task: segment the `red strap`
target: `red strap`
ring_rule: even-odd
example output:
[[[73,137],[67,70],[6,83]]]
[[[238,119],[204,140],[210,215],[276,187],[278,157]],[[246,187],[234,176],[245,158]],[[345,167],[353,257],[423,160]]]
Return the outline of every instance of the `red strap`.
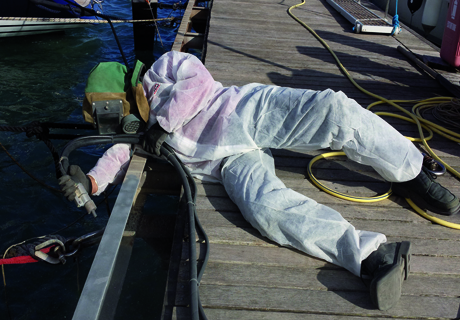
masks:
[[[30,256],[17,256],[19,257],[15,257],[6,259],[0,259],[0,265],[9,264],[21,264],[37,262],[40,261]],[[48,253],[51,249],[53,246],[52,247],[48,247],[41,250],[43,253]]]

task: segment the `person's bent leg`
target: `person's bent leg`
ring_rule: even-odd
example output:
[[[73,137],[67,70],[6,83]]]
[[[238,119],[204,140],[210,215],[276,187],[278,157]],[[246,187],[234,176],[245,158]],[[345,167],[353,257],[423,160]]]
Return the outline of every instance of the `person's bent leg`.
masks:
[[[360,106],[356,101],[347,97],[341,92],[335,92],[331,90],[314,91],[275,87],[262,87],[241,101],[247,104],[237,110],[242,119],[248,119],[248,125],[258,146],[263,147],[291,149],[302,151],[315,150],[328,147],[334,150],[343,150],[350,159],[363,164],[371,166],[386,180],[394,183],[394,192],[401,196],[411,198],[418,206],[442,214],[454,214],[460,210],[460,203],[458,198],[427,175],[422,170],[423,157],[420,151],[407,139],[385,121],[376,115]],[[253,109],[246,107],[255,104]]]
[[[247,221],[263,235],[283,246],[290,246],[314,256],[343,267],[358,276],[360,275],[361,261],[368,257],[382,243],[386,241],[385,235],[379,233],[357,230],[336,211],[286,187],[279,178],[275,175],[273,159],[269,150],[257,150],[227,158],[222,168],[223,184],[230,198],[238,207]]]
[[[223,184],[230,198],[235,202],[247,221],[263,235],[281,245],[293,247],[306,253],[343,267],[358,276],[362,276],[369,283],[371,300],[378,309],[385,310],[395,305],[401,296],[401,287],[409,272],[410,252],[410,243],[386,243],[386,237],[381,233],[357,230],[336,211],[286,187],[275,175],[274,162],[269,149],[254,151],[240,155],[233,156],[225,160],[222,167]]]
[[[263,86],[255,89],[241,100],[237,108],[237,112],[250,131],[258,147],[265,148],[287,149],[303,151],[331,148],[333,150],[343,150],[350,159],[363,164],[371,166],[389,182],[401,182],[411,180],[419,174],[422,166],[423,157],[414,145],[380,117],[365,109],[354,100],[347,97],[344,93],[331,90],[317,91],[267,86]]]

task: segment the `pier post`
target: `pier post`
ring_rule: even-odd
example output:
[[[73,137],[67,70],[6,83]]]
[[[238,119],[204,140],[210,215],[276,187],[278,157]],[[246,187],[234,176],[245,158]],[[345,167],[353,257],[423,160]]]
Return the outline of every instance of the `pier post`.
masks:
[[[135,50],[150,50],[153,52],[156,29],[154,22],[146,24],[142,23],[134,23],[133,26],[134,42],[134,46]],[[152,19],[157,19],[157,0],[132,0],[132,12],[133,20]]]

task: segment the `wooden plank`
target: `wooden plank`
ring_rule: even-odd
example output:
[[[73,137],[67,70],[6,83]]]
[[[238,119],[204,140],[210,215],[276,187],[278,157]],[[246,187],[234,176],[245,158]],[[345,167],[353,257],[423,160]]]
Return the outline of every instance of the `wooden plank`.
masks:
[[[347,189],[341,191],[347,191],[348,194],[354,195],[373,196],[377,194],[381,194],[388,191],[390,184],[380,182],[374,183],[365,183],[365,187],[362,181],[357,182],[350,181],[346,183]],[[304,177],[301,180],[298,176],[297,178],[282,178],[283,183],[289,188],[299,191],[302,190],[302,193],[309,193],[312,191],[317,189],[317,187]],[[198,195],[210,197],[226,197],[227,193],[222,185],[198,184]],[[330,182],[324,181],[324,184],[333,189],[339,190],[334,186],[336,185],[340,186],[344,184],[336,181]],[[352,205],[356,206],[356,204],[350,203],[343,205]]]
[[[278,72],[266,73],[260,73],[255,76],[250,74],[240,75],[238,81],[234,81],[230,71],[211,70],[213,77],[229,86],[234,85],[242,86],[254,82],[264,84],[271,84],[288,87],[316,90],[320,90],[331,89],[335,91],[343,91],[348,97],[356,99],[363,105],[378,101],[376,98],[371,99],[363,93],[358,94],[356,90],[358,90],[350,81],[339,74],[331,73],[323,73],[320,71],[304,70],[295,70],[290,74],[283,74]],[[356,81],[360,86],[369,91],[390,100],[395,99],[401,99],[400,87],[398,84],[386,82],[377,82],[373,80],[363,80]],[[435,95],[442,96],[450,96],[444,93],[444,89],[435,86],[427,87],[420,86],[419,90],[423,89],[426,92],[421,93],[413,90],[404,94],[404,99],[411,100],[417,100],[429,98]],[[368,98],[364,101],[360,100],[364,97]]]
[[[284,47],[278,44],[278,40],[282,44],[292,44],[300,41],[304,44],[312,45],[314,47],[321,48],[324,46],[308,30],[297,24],[286,26],[282,29],[276,25],[260,22],[255,23],[252,21],[240,19],[241,20],[233,20],[223,19],[215,23],[217,24],[211,27],[215,30],[210,36],[210,40],[219,40],[231,46],[246,46],[251,43],[251,40],[261,45],[266,50],[271,47],[268,45],[263,45],[263,39],[277,40],[276,45],[273,49],[279,50]],[[332,49],[340,48],[351,53],[356,46],[357,53],[362,54],[371,55],[372,54],[382,56],[386,53],[390,54],[390,59],[396,58],[402,61],[406,61],[403,55],[396,50],[397,46],[401,44],[392,37],[388,37],[384,39],[378,38],[382,36],[366,36],[364,39],[363,36],[352,33],[343,34],[339,32],[334,34],[329,26],[321,26],[325,30],[316,30],[319,37],[324,36],[324,41],[328,43]],[[248,37],[241,38],[240,41],[233,41],[237,35],[242,35],[246,29],[251,29],[256,28],[249,31]],[[263,37],[251,37],[259,30]],[[293,50],[294,48],[286,47],[285,50]],[[232,26],[234,29],[227,29]],[[365,49],[370,51],[366,53]]]
[[[229,241],[223,242],[214,241],[213,235],[211,240],[210,261],[218,262],[244,264],[255,264],[277,266],[288,266],[292,267],[297,266],[312,268],[341,268],[321,260],[311,257],[300,251],[279,246],[259,236],[258,240],[251,242],[244,243],[243,241],[233,242]],[[388,241],[391,242],[405,240],[410,240],[412,244],[412,256],[411,273],[415,273],[427,275],[459,275],[460,259],[458,245],[458,241],[442,240],[437,241],[422,239],[405,239],[388,237]],[[188,248],[183,248],[183,261],[187,258]]]
[[[276,41],[277,45],[271,48],[263,45],[268,39],[255,41],[255,45],[259,46],[259,53],[255,52],[254,44],[252,47],[250,42],[245,43],[244,41],[239,42],[231,41],[233,39],[237,39],[244,35],[224,34],[218,37],[210,39],[211,43],[217,42],[217,45],[211,47],[211,53],[227,52],[229,59],[235,59],[238,53],[244,53],[268,60],[272,59],[278,61],[283,65],[282,53],[293,55],[293,60],[283,61],[289,65],[294,63],[314,61],[313,59],[320,60],[324,60],[329,63],[335,64],[335,61],[328,51],[319,44],[317,40],[306,37],[305,35],[298,39],[275,39],[268,34],[266,36],[269,40]],[[417,74],[421,73],[412,68],[410,63],[392,47],[385,49],[384,52],[375,52],[366,46],[357,47],[354,51],[351,44],[330,44],[330,46],[335,52],[343,63],[351,68],[359,67],[359,64],[351,64],[350,62],[374,61],[376,66],[380,62],[383,67],[381,70],[374,68],[375,72],[387,72],[391,70],[397,71],[398,67],[405,68],[400,70]],[[368,64],[367,69],[373,66]],[[249,63],[252,61],[248,61],[244,63]]]
[[[347,219],[352,220],[368,220],[387,221],[395,223],[404,222],[420,223],[432,226],[431,222],[413,212],[408,208],[386,208],[377,206],[369,207],[360,206],[355,203],[343,203],[338,204],[328,204],[329,207],[339,212]],[[200,215],[210,223],[217,225],[220,225],[217,223],[224,222],[219,226],[230,226],[228,222],[237,227],[247,228],[249,225],[236,207],[229,208],[218,209],[212,208],[204,209],[200,208]],[[455,217],[452,222],[457,222],[455,219],[459,220]],[[222,221],[218,221],[221,219],[226,219]]]
[[[299,40],[309,41],[315,46],[321,47],[318,41],[312,36],[308,30],[295,22],[290,22],[290,18],[286,15],[286,23],[278,25],[265,21],[255,21],[242,18],[232,19],[218,19],[213,13],[213,20],[211,20],[211,26],[215,32],[211,33],[209,39],[219,38],[223,35],[242,35],[245,29],[249,32],[248,36],[252,37],[257,42],[261,41],[260,37],[255,37],[256,31],[260,31],[259,35],[263,34],[264,38],[283,41],[296,39]],[[374,48],[369,48],[371,52],[379,54],[385,53],[381,51],[388,51],[392,48],[397,48],[398,42],[392,37],[387,37],[383,39],[381,35],[376,36],[368,35],[365,36],[352,33],[344,33],[330,25],[331,21],[327,20],[320,24],[315,22],[311,23],[305,22],[321,37],[327,42],[330,42],[332,46],[337,45],[344,44],[348,45],[348,50],[352,51],[352,46],[356,46],[359,51],[359,47],[370,47],[372,43],[376,44]],[[392,56],[397,56],[404,57],[401,55],[397,55],[395,51]],[[227,29],[232,26],[234,29]],[[238,43],[233,43],[233,45],[238,45]]]
[[[439,241],[444,240],[446,245],[458,245],[459,237],[459,231],[437,225],[427,225],[423,223],[417,224],[405,222],[394,223],[396,221],[352,220],[350,218],[350,223],[357,229],[383,233],[389,238],[395,238],[408,240],[425,239],[423,240]],[[212,243],[224,243],[240,245],[248,245],[273,246],[277,244],[262,236],[259,232],[252,228],[246,228],[230,226],[210,226],[204,219],[200,219]],[[442,254],[442,252],[437,253]]]
[[[212,243],[210,253],[210,261],[226,263],[230,263],[249,265],[284,266],[294,267],[317,268],[342,269],[342,268],[310,256],[297,250],[279,246],[274,244],[267,244],[266,246],[262,245],[229,243]],[[415,273],[429,275],[459,275],[460,257],[457,241],[444,240],[434,241],[430,241],[423,239],[411,239],[412,245],[412,254],[411,273]],[[184,245],[182,259],[185,261],[188,257],[188,248]],[[390,238],[387,240],[391,242],[402,240],[397,238]]]
[[[279,72],[281,70],[275,70],[271,73],[257,73],[257,75],[253,75],[249,73],[238,77],[242,85],[254,82],[264,84],[270,84],[315,90],[324,90],[329,88],[335,91],[342,91],[350,97],[350,91],[358,90],[349,80],[341,75],[339,71],[333,72],[327,72],[327,79],[322,71],[294,70],[291,73]],[[395,99],[401,99],[401,94],[396,91],[401,87],[398,84],[381,78],[380,81],[375,81],[375,77],[366,79],[356,79],[357,83],[366,90],[390,100]],[[432,97],[436,94],[440,94],[443,89],[439,87],[419,84],[418,89],[425,91],[422,97],[420,92],[414,91],[405,93],[404,99],[411,100],[418,100]],[[231,74],[237,71],[227,70],[212,70],[211,73],[215,78],[221,81],[230,83],[232,77]],[[451,96],[446,93],[441,96]],[[375,97],[372,101],[378,101]]]
[[[252,51],[249,44],[246,46],[226,46],[212,47],[210,53],[221,54],[226,54],[227,58],[224,62],[208,62],[207,66],[213,70],[219,68],[227,69],[237,62],[256,70],[268,65],[281,69],[292,71],[302,69],[312,69],[325,72],[334,72],[339,69],[336,64],[332,60],[325,63],[318,64],[325,60],[326,51],[320,48],[314,49],[302,47],[296,49],[297,53],[302,53],[302,55],[295,55],[289,62],[289,64],[283,63],[283,57],[290,53],[285,50],[274,48],[270,49],[262,47],[258,52],[257,56],[259,60],[253,59],[242,62],[241,55],[253,55],[257,53]],[[399,74],[399,81],[405,81],[407,77],[421,81],[433,81],[429,78],[420,78],[421,73],[414,71],[409,64],[398,59],[379,58],[369,54],[368,61],[373,63],[360,64],[352,63],[358,60],[356,57],[351,56],[351,52],[346,54],[343,52],[341,61],[350,72],[369,72],[381,75],[394,75]],[[375,68],[382,63],[392,64],[392,68]],[[404,77],[400,76],[404,73]]]
[[[320,73],[308,75],[307,67],[301,70],[278,68],[272,68],[273,72],[277,72],[276,77],[272,75],[261,76],[266,69],[262,66],[253,67],[249,65],[238,63],[236,59],[232,64],[230,60],[228,65],[221,64],[217,67],[213,68],[213,74],[228,73],[232,73],[251,72],[261,73],[260,82],[267,82],[267,78],[273,81],[273,80],[283,76],[286,77],[292,76],[293,71],[299,73],[297,77],[298,80],[302,80],[304,85],[316,81],[322,81],[322,77]],[[391,87],[397,84],[411,83],[419,88],[428,88],[431,92],[433,85],[430,79],[420,78],[420,75],[410,75],[403,78],[403,82],[400,81],[401,77],[401,72],[395,72],[391,74],[380,75],[373,72],[365,72],[365,74],[360,73],[363,71],[355,72],[351,70],[348,70],[355,81],[360,82],[360,81],[364,82],[367,89],[371,90],[371,88],[379,89],[377,85],[388,84],[389,86],[385,91],[379,90],[380,94],[391,89]],[[348,79],[344,78],[341,72],[338,68],[331,68],[327,70],[320,70],[316,69],[316,72],[327,72],[338,77],[327,79],[327,84],[341,83],[347,83],[343,81]],[[355,88],[351,83],[346,87]],[[213,65],[208,63],[211,67]]]
[[[245,320],[277,320],[281,319],[286,320],[363,320],[363,317],[359,316],[339,315],[332,315],[313,313],[300,313],[278,312],[270,312],[251,310],[218,309],[208,309],[204,309],[209,319],[222,320],[234,319]],[[373,320],[383,320],[389,318],[383,317],[372,317]],[[392,317],[393,320],[400,320],[407,319],[406,317],[402,318],[398,317]]]
[[[377,203],[358,203],[345,200],[332,196],[318,189],[312,189],[311,192],[305,193],[307,197],[312,199],[324,205],[330,206],[333,205],[341,205],[345,207],[349,205],[359,207],[366,208],[366,210],[374,210],[375,207],[381,207],[389,209],[392,208],[400,209],[403,213],[405,208],[410,208],[404,199],[394,195],[390,196],[390,198],[383,200]],[[197,207],[201,210],[219,210],[234,211],[238,210],[231,200],[227,198],[212,198],[211,200],[199,197],[197,200]],[[445,216],[444,218],[449,221],[453,218],[455,223],[457,216]],[[294,187],[294,191],[303,193],[302,189],[297,191]]]
[[[373,206],[362,206],[357,203],[349,202],[334,203],[327,204],[327,206],[341,213],[344,218],[350,221],[356,221],[361,224],[361,229],[366,230],[369,222],[369,227],[380,228],[384,227],[384,223],[398,223],[404,228],[413,228],[424,227],[423,231],[428,232],[433,228],[433,236],[438,236],[438,233],[444,233],[444,236],[440,236],[440,239],[445,239],[451,235],[456,238],[456,234],[460,233],[456,230],[439,226],[434,224],[417,214],[409,208],[387,208],[375,205]],[[206,219],[205,223],[213,226],[228,227],[232,226],[245,227],[250,226],[244,220],[237,207],[229,201],[225,201],[220,198],[208,197],[209,200],[203,197],[199,197],[200,199],[198,206],[198,214],[202,219]],[[460,218],[457,216],[444,217],[444,220],[455,223],[459,223]],[[374,221],[380,222],[382,226],[371,225]],[[410,233],[406,236],[416,237],[416,233]],[[442,230],[437,231],[438,227]],[[411,224],[403,224],[405,223],[413,223]]]
[[[310,268],[290,266],[287,262],[285,266],[269,266],[249,264],[239,264],[211,261],[206,268],[201,284],[206,285],[218,285],[271,287],[297,289],[304,289],[326,291],[355,291],[368,292],[369,289],[360,278],[343,269],[314,268]],[[402,292],[405,295],[423,296],[458,297],[458,289],[460,285],[460,275],[429,275],[413,272],[404,284]],[[182,282],[186,282],[188,274],[184,273],[179,276]]]
[[[396,208],[388,208],[376,206],[360,206],[355,203],[341,203],[339,204],[328,204],[329,207],[341,213],[344,218],[350,221],[354,224],[359,223],[361,229],[366,230],[371,227],[376,228],[376,231],[384,232],[385,223],[396,223],[401,224],[403,229],[397,232],[403,233],[405,228],[409,228],[408,231],[412,228],[417,232],[420,225],[424,225],[424,232],[430,232],[433,228],[433,234],[429,233],[430,237],[441,235],[441,239],[447,239],[451,235],[456,239],[457,230],[452,229],[433,224],[410,209]],[[199,211],[199,215],[208,221],[206,223],[212,226],[227,227],[235,226],[245,228],[249,227],[236,207],[225,207],[218,209],[208,207],[200,206]],[[421,238],[420,233],[414,232],[399,236],[404,237]],[[459,224],[459,216],[444,217],[445,220]],[[396,232],[385,233],[390,236],[398,236]],[[374,221],[378,222],[382,225],[371,225]],[[402,223],[413,223],[413,225],[404,224]],[[212,198],[210,202],[215,201]],[[366,224],[369,220],[369,226]]]
[[[279,74],[290,75],[295,72],[300,77],[310,69],[310,72],[317,71],[317,76],[322,74],[318,72],[327,73],[334,75],[340,75],[340,78],[346,79],[341,73],[336,64],[332,62],[324,61],[324,52],[318,52],[318,57],[315,57],[316,53],[311,52],[302,59],[296,61],[292,61],[289,65],[283,64],[272,54],[268,53],[266,58],[259,56],[263,61],[257,61],[251,60],[241,63],[241,56],[253,55],[250,51],[242,51],[238,52],[239,49],[233,49],[219,48],[218,50],[210,49],[211,53],[213,51],[223,55],[225,51],[230,51],[234,54],[227,59],[225,63],[218,63],[208,62],[207,64],[211,69],[213,75],[225,72],[237,71],[244,67],[255,72],[265,74],[269,65],[271,72],[278,72]],[[365,76],[372,75],[377,77],[374,81],[385,81],[388,79],[399,85],[410,84],[417,86],[426,86],[427,81],[432,83],[432,79],[427,78],[421,78],[419,74],[403,70],[406,66],[401,66],[401,70],[378,70],[379,65],[382,61],[375,62],[367,61],[367,63],[359,67],[353,67],[354,61],[350,59],[342,59],[341,61],[351,74],[356,80],[365,79]],[[316,67],[319,63],[322,67]],[[404,73],[404,77],[400,76]]]
[[[459,257],[460,253],[458,231],[440,226],[431,224],[414,213],[413,212],[412,216],[423,220],[418,223],[410,223],[401,221],[396,224],[397,228],[393,227],[398,220],[389,220],[349,219],[352,224],[358,229],[375,231],[384,233],[388,237],[389,241],[397,241],[408,240],[413,243],[413,253],[439,257],[448,257],[452,256]],[[199,217],[210,239],[211,243],[241,245],[273,247],[278,245],[263,237],[246,222],[241,214],[237,213],[221,212],[200,212]],[[386,212],[382,209],[382,216]],[[368,210],[363,214],[369,214]]]
[[[422,319],[426,319],[435,317],[454,318],[458,317],[458,308],[460,299],[452,297],[420,296],[403,295],[397,305],[388,311],[375,310],[370,300],[369,293],[365,292],[347,291],[316,291],[304,289],[290,289],[269,287],[235,286],[203,285],[200,288],[200,298],[204,307],[241,309],[265,311],[278,311],[316,313],[324,313],[342,315],[360,315],[364,312],[367,317],[386,315],[386,316],[407,317]]]
[[[185,41],[186,35],[186,33],[190,31],[191,26],[190,25],[190,19],[192,12],[194,6],[196,1],[194,0],[188,2],[186,9],[182,17],[181,22],[181,23],[177,32],[171,51],[183,51],[183,47],[186,40]]]
[[[279,10],[280,4],[274,1],[264,3],[262,7],[246,1],[235,1],[230,3],[223,3],[216,7],[216,13],[217,17],[228,17],[229,15],[240,18],[260,19],[262,21],[267,22],[267,20],[282,23],[286,22],[283,20],[272,20],[277,17],[284,17],[284,16],[293,21],[287,14],[285,10]],[[328,4],[324,1],[319,1],[315,6],[314,10],[311,10],[311,6],[305,5],[294,9],[292,12],[300,18],[307,17],[312,17],[314,22],[326,19],[330,20],[328,24],[332,27],[334,26],[333,22],[339,17],[341,21],[345,22],[344,18]],[[286,8],[300,2],[288,1],[282,4]],[[366,4],[370,5],[375,12],[382,13],[383,17],[383,12],[375,6],[368,2]],[[346,26],[349,26],[348,30],[351,31],[352,25],[347,22]],[[263,20],[264,16],[268,18]],[[264,14],[260,14],[262,10]],[[329,14],[331,13],[333,17]]]

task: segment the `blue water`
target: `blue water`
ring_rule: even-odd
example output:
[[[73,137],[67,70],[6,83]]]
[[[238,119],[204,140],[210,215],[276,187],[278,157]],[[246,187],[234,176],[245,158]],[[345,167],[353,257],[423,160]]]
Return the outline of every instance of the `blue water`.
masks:
[[[123,61],[109,26],[105,24],[70,30],[62,34],[50,34],[37,36],[0,39],[0,126],[22,126],[34,121],[41,121],[83,123],[81,112],[86,77],[93,66],[101,61]],[[5,266],[6,290],[0,283],[0,319],[71,319],[96,249],[91,247],[80,254],[78,263],[71,259],[64,265],[51,265],[44,263]],[[0,173],[2,180],[0,187],[0,250],[1,256],[9,246],[31,238],[53,233],[81,216],[82,212],[61,195],[44,188],[28,176],[0,149]],[[166,270],[160,253],[140,240],[135,241],[130,275],[127,279],[117,312],[117,319],[158,319],[161,311]],[[25,133],[0,132],[0,142],[19,163],[38,179],[53,187],[57,187],[52,157],[45,144],[34,138],[27,138]],[[134,52],[132,25],[128,24],[117,24],[116,30],[130,65],[138,57],[148,66],[165,51],[169,51],[175,36],[176,28],[159,27],[164,48],[158,43],[154,52]],[[102,228],[109,218],[102,204],[98,210],[98,219],[88,216],[59,235],[66,237],[78,236]],[[71,162],[80,165],[84,171],[88,171],[105,149],[102,145],[76,151]],[[104,2],[104,13],[123,18],[131,19],[131,2],[127,0],[113,0]],[[149,209],[165,212],[174,212],[177,199],[169,197],[152,197]],[[170,15],[180,17],[183,11],[159,10],[159,18]],[[60,151],[67,141],[53,140],[55,147]],[[116,192],[109,198],[112,207],[116,196]]]

